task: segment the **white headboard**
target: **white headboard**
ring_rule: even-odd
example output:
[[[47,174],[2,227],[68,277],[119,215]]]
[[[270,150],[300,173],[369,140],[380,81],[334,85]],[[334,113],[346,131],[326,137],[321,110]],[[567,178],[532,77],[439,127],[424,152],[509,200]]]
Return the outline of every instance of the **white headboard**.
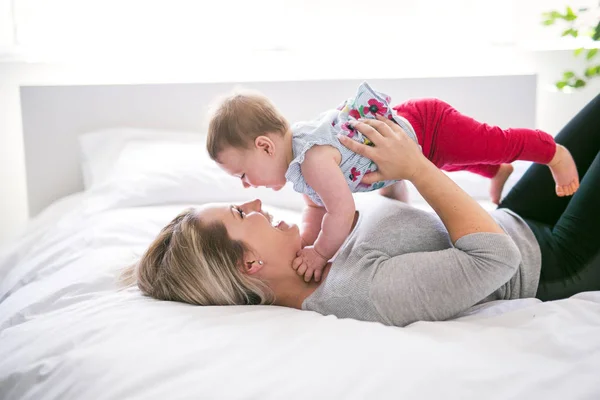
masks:
[[[326,81],[298,81],[246,83],[207,83],[85,86],[32,86],[20,87],[30,216],[34,216],[55,200],[83,189],[77,135],[88,131],[113,127],[130,127],[200,131],[204,125],[203,119],[208,105],[215,97],[228,92],[236,86],[257,89],[271,98],[290,121],[312,118],[322,111],[336,106],[344,99],[351,96],[361,80],[330,80]],[[511,76],[433,78],[368,80],[375,89],[391,95],[393,104],[414,97],[438,97],[450,103],[460,111],[480,120],[502,126],[535,127],[536,76],[532,75]]]

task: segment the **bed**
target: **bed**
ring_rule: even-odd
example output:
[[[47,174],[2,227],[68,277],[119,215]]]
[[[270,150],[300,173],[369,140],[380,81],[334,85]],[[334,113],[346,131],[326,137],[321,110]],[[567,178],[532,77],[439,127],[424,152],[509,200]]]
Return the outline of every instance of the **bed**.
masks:
[[[194,128],[192,105],[176,107],[182,100],[169,94],[186,92],[185,103],[195,97],[199,104],[223,88],[202,84],[188,86],[98,87],[29,87],[22,91],[31,222],[23,235],[0,249],[0,399],[264,399],[299,398],[335,399],[396,398],[504,399],[508,398],[597,399],[600,395],[600,292],[584,292],[562,301],[544,303],[531,299],[494,302],[468,310],[450,322],[418,322],[403,329],[274,306],[202,307],[158,301],[142,296],[136,288],[120,288],[117,283],[118,273],[137,258],[160,229],[184,207],[217,201],[238,201],[259,196],[277,218],[298,222],[301,203],[288,187],[278,194],[264,190],[244,191],[238,182],[223,175],[204,155],[201,124]],[[523,86],[531,77],[471,80],[472,90],[461,91],[465,106],[477,104],[477,88],[487,84],[499,91],[522,88],[523,99],[535,100]],[[301,94],[319,87],[331,88],[351,87],[356,82],[336,81],[293,86]],[[289,92],[288,82],[258,84],[260,90]],[[525,123],[534,115],[521,105],[516,106]],[[450,79],[419,84],[453,87]],[[371,196],[357,196],[359,207],[369,204]],[[393,80],[394,88],[409,87],[412,83]],[[480,183],[466,180],[460,183],[470,189]],[[157,121],[157,109],[164,110],[163,121]],[[53,135],[52,143],[46,143],[49,129]],[[187,120],[181,114],[183,108],[190,113]],[[156,98],[148,105],[150,93]]]

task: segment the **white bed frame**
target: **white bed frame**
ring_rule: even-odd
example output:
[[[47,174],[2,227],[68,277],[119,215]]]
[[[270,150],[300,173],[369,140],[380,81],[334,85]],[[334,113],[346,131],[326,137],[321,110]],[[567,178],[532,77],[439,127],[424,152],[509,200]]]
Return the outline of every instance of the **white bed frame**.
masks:
[[[21,86],[21,96],[29,208],[30,216],[34,216],[55,200],[83,189],[77,136],[84,132],[111,127],[131,127],[196,131],[201,131],[208,104],[217,96],[228,92],[236,86],[257,89],[269,96],[291,121],[311,118],[323,110],[337,106],[343,99],[352,95],[361,80],[329,80],[325,81],[299,81],[244,83],[207,83],[85,86]],[[535,127],[536,76],[532,75],[513,76],[468,77],[368,80],[375,89],[391,95],[394,103],[416,97],[438,97],[450,103],[461,111],[477,119],[501,126]]]

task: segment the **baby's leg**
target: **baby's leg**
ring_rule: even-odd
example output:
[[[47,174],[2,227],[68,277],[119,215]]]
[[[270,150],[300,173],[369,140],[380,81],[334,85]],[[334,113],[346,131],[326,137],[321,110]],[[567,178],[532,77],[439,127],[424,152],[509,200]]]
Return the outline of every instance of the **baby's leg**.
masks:
[[[571,199],[565,197],[551,196],[551,184],[553,180],[550,170],[538,165],[532,165],[519,180],[503,200],[501,207],[508,208],[524,218],[548,225],[554,226],[563,214]],[[567,148],[574,158],[582,182],[594,160],[600,152],[600,93],[584,107],[556,136],[556,142]]]
[[[560,196],[573,194],[580,184],[574,161],[566,149],[561,146],[557,146],[552,137],[546,133],[538,130],[519,128],[502,129],[498,127],[479,122],[470,117],[463,115],[446,103],[437,100],[440,114],[440,118],[434,133],[434,141],[431,146],[430,159],[437,165],[470,165],[489,164],[498,165],[511,163],[516,160],[531,161],[537,163],[548,165],[552,171],[556,186],[556,193]]]
[[[514,168],[511,164],[501,164],[498,168],[497,172],[495,176],[491,178],[491,182],[489,191],[491,199],[494,204],[499,205],[502,196],[502,192],[505,184],[508,179],[513,172]]]

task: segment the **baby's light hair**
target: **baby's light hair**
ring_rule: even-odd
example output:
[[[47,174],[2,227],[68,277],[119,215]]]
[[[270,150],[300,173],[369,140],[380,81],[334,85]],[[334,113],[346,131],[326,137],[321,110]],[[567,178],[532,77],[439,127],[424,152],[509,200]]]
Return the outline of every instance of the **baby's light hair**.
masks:
[[[268,133],[285,135],[289,127],[287,120],[283,117],[269,99],[260,93],[246,90],[238,91],[222,99],[214,106],[210,114],[207,139],[207,149],[209,156],[217,162],[219,153],[229,146],[240,149],[249,148],[256,138]]]

